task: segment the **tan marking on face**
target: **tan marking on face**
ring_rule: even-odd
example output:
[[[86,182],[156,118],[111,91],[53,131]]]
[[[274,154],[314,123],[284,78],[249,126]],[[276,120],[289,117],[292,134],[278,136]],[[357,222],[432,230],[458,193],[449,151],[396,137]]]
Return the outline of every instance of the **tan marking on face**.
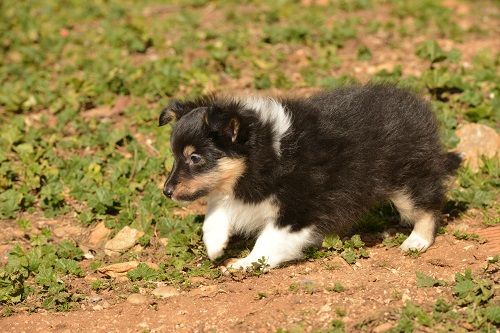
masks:
[[[231,194],[237,181],[243,174],[246,166],[243,158],[231,158],[225,157],[220,159],[219,159],[217,167],[215,167],[213,171],[208,172],[187,180],[180,180],[174,192],[174,196],[188,196],[193,194],[202,189],[207,189],[211,192],[215,192],[223,194]]]
[[[188,145],[184,147],[183,154],[186,159],[187,158],[193,153],[195,152],[195,147],[191,145]]]
[[[237,181],[243,174],[245,170],[246,165],[244,159],[226,158],[220,158],[218,165],[218,170],[219,178],[217,185],[215,189],[216,190],[222,193],[230,193],[232,192]]]

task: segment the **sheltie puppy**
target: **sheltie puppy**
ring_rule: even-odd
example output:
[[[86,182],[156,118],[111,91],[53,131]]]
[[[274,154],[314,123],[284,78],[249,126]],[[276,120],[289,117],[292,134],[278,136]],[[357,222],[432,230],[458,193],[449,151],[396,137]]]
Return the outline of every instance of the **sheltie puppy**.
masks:
[[[439,139],[438,126],[428,103],[408,91],[385,84],[371,84],[324,91],[307,98],[284,98],[208,96],[186,101],[173,100],[161,113],[159,120],[160,127],[176,119],[171,138],[171,148],[176,159],[163,191],[166,196],[178,201],[192,201],[206,196],[208,205],[203,227],[203,239],[209,259],[214,260],[222,255],[231,235],[257,236],[256,243],[249,255],[234,262],[230,268],[247,268],[263,257],[271,269],[285,262],[301,258],[306,248],[319,245],[326,234],[332,233],[343,234],[351,229],[361,217],[376,205],[390,200],[400,213],[401,219],[413,225],[413,231],[400,247],[403,251],[413,250],[424,251],[433,244],[445,193],[445,180],[460,164],[460,156],[445,151]]]

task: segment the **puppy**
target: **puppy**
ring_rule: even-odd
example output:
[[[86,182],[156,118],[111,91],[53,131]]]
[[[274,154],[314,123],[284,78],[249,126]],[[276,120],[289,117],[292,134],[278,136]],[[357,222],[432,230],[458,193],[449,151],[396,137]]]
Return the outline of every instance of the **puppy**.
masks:
[[[192,100],[171,102],[161,113],[159,120],[160,127],[176,119],[171,138],[171,147],[176,160],[164,187],[164,194],[173,200],[190,201],[206,196],[208,205],[203,228],[203,239],[209,258],[213,260],[221,256],[231,235],[257,236],[255,246],[248,256],[233,263],[231,268],[246,268],[264,256],[271,269],[285,262],[301,258],[304,249],[321,244],[323,237],[329,233],[343,234],[354,226],[356,222],[376,204],[391,200],[403,219],[413,225],[413,231],[400,248],[405,251],[412,250],[424,251],[433,243],[445,192],[444,180],[460,165],[460,158],[456,154],[446,152],[439,140],[438,127],[428,103],[409,92],[389,85],[366,85],[321,92],[308,98],[291,98],[277,99],[257,97],[227,97],[207,96]]]

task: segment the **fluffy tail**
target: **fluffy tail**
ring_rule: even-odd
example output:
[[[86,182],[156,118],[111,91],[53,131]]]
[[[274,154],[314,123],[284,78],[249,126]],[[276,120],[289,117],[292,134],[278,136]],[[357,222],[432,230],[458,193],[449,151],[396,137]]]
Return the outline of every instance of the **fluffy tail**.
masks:
[[[459,167],[462,162],[462,158],[459,153],[451,152],[447,152],[445,156],[445,168],[448,173],[449,174],[453,174]]]

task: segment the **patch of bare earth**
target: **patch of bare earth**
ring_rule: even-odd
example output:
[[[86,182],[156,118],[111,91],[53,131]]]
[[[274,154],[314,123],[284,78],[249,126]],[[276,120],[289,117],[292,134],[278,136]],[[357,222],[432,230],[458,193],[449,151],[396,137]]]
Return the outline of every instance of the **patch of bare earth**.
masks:
[[[419,257],[414,259],[403,255],[397,248],[388,249],[380,245],[369,248],[370,258],[358,261],[357,265],[349,266],[339,256],[333,255],[327,258],[313,261],[296,263],[280,269],[276,269],[259,277],[248,277],[237,281],[227,276],[218,281],[198,279],[192,289],[165,299],[159,299],[142,290],[146,297],[142,304],[134,305],[124,300],[127,294],[122,294],[122,300],[112,305],[93,307],[82,305],[82,309],[66,313],[41,312],[32,314],[24,313],[0,319],[0,332],[139,332],[148,330],[159,332],[204,332],[214,328],[219,332],[240,332],[244,331],[267,332],[282,328],[301,327],[305,332],[327,327],[333,319],[342,319],[349,329],[364,320],[370,329],[385,323],[394,324],[395,312],[408,300],[421,304],[430,304],[439,297],[450,298],[450,289],[446,287],[418,288],[416,284],[415,272],[420,271],[439,279],[452,283],[456,272],[463,272],[467,267],[478,273],[484,266],[486,258],[494,254],[495,248],[492,243],[481,244],[470,241],[459,241],[449,234],[437,238],[435,245]],[[345,291],[335,293],[332,289],[336,281],[345,286]],[[338,312],[345,312],[345,317],[339,317]],[[495,240],[498,232],[490,232]]]

